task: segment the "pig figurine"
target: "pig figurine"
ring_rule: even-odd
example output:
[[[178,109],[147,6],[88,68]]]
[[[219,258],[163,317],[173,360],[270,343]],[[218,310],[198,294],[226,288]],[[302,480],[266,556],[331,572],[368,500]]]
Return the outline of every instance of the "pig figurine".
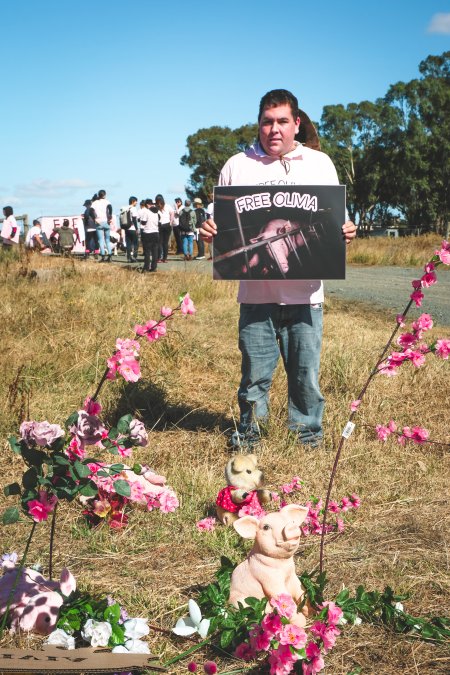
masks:
[[[265,598],[270,599],[281,594],[289,594],[297,604],[302,600],[304,592],[295,571],[295,566],[293,557],[299,545],[301,533],[300,526],[308,514],[308,508],[293,503],[284,507],[279,512],[271,512],[259,520],[252,516],[244,516],[233,523],[234,528],[243,538],[256,540],[246,559],[235,568],[231,578],[230,603],[237,606],[238,602],[245,604],[244,600],[248,597]],[[297,614],[291,621],[302,628],[306,622],[307,609],[305,604],[301,614]],[[272,607],[268,604],[267,611],[272,611]]]
[[[63,569],[59,582],[46,580],[41,574],[30,568],[23,568],[19,574],[19,578],[10,603],[9,614],[12,630],[32,631],[44,635],[50,634],[55,628],[60,608],[64,601],[64,596],[69,596],[76,587],[76,582],[74,577],[67,569]],[[17,568],[9,568],[0,579],[0,617],[6,610],[9,596],[17,575]]]

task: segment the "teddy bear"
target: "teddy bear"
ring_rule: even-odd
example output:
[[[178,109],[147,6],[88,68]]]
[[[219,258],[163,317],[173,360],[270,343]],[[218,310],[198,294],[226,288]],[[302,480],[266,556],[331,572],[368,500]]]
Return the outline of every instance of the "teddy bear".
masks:
[[[262,471],[258,467],[256,454],[237,454],[226,463],[225,474],[227,486],[220,491],[216,500],[216,507],[218,519],[225,525],[230,525],[242,515],[246,514],[258,516],[265,515],[262,505],[271,501],[271,492],[263,488],[264,478]]]

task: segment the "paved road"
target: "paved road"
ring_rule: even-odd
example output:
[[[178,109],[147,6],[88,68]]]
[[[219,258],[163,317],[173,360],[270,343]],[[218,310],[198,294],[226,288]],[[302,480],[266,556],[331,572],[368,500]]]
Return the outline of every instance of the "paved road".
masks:
[[[365,303],[392,310],[397,314],[405,308],[412,290],[411,281],[420,277],[423,272],[421,268],[412,268],[368,266],[355,266],[347,265],[347,280],[325,281],[325,292],[328,297],[335,297]],[[441,268],[437,270],[438,282],[435,286],[425,290],[425,298],[420,312],[426,312],[431,314],[436,324],[450,326],[450,272]],[[169,256],[167,264],[158,264],[158,271],[174,270],[187,272],[194,271],[212,275],[212,263],[207,260],[185,262],[181,256]],[[124,257],[120,256],[113,261],[128,266]],[[138,264],[128,265],[132,267],[138,267],[142,265],[141,255]]]
[[[393,310],[397,313],[401,312],[408,302],[410,293],[412,292],[411,281],[420,277],[423,272],[421,268],[379,267],[347,266],[347,277],[345,281],[334,280],[325,282],[325,291],[328,297],[337,297],[349,300],[373,304]],[[450,274],[447,270],[437,269],[438,283],[432,287],[424,290],[425,297],[420,311],[430,313],[436,324],[450,326]]]

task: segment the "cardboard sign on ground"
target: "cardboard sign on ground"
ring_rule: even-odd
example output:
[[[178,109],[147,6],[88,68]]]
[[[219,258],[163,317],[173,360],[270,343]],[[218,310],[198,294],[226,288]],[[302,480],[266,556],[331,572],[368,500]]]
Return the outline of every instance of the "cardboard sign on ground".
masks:
[[[148,654],[125,654],[119,653],[113,654],[109,651],[103,650],[96,651],[91,648],[84,648],[69,650],[48,646],[43,651],[11,648],[0,648],[0,674],[8,673],[41,675],[49,673],[63,675],[71,673],[79,674],[84,673],[111,673],[125,671],[133,671],[148,670],[152,672],[165,672],[165,668],[158,664],[156,657]]]

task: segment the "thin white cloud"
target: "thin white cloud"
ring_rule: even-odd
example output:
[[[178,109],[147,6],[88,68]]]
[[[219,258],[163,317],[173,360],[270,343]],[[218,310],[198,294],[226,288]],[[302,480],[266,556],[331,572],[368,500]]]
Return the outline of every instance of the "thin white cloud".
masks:
[[[438,13],[432,16],[429,26],[427,30],[428,33],[450,34],[450,13]]]
[[[84,190],[94,191],[95,186],[87,181],[75,178],[76,179],[67,179],[59,181],[54,181],[47,179],[37,179],[30,182],[31,183],[17,185],[15,191],[17,196],[23,199],[28,198],[41,199],[50,197],[55,198],[71,194],[75,191]]]

